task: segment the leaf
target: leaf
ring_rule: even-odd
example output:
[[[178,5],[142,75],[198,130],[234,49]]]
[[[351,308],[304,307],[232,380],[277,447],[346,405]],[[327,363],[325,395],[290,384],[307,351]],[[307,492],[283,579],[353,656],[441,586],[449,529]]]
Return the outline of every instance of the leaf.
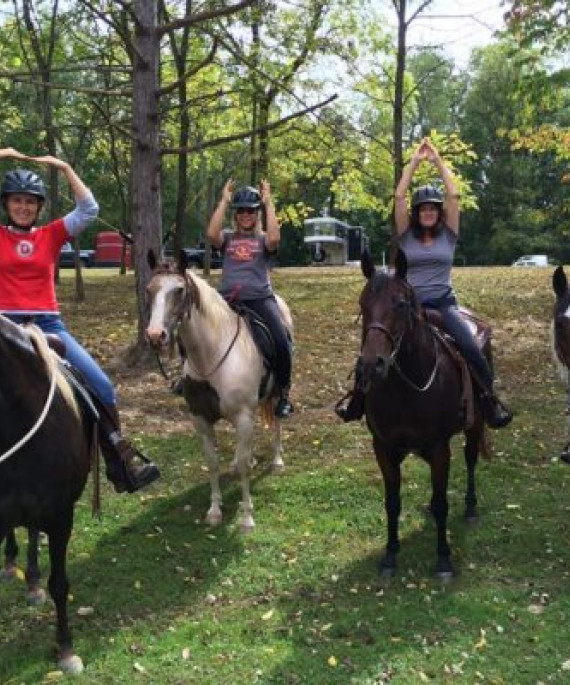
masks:
[[[261,616],[262,620],[267,621],[271,619],[274,613],[274,609],[271,609]]]
[[[328,660],[328,662],[329,666],[334,667],[336,667],[338,663],[337,659],[333,656],[330,656]]]

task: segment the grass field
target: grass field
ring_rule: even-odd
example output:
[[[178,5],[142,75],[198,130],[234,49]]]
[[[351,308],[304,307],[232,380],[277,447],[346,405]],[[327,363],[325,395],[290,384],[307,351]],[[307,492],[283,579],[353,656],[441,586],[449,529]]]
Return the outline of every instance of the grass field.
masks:
[[[200,447],[189,426],[181,399],[171,396],[155,367],[127,369],[121,363],[123,347],[136,337],[132,274],[121,277],[111,270],[85,270],[87,302],[73,302],[73,272],[63,272],[59,292],[67,323],[117,380],[127,430],[162,467],[162,481],[138,495],[115,495],[105,483],[102,520],[91,518],[89,485],[79,506],[69,556],[72,602],[70,606],[76,649],[87,665],[80,682],[98,684],[140,683],[194,685],[362,685],[434,683],[526,683],[570,683],[569,574],[570,468],[557,459],[566,438],[566,390],[553,369],[548,334],[552,304],[551,269],[463,268],[453,274],[460,300],[492,323],[499,388],[517,415],[509,428],[492,434],[492,460],[481,462],[477,474],[481,521],[472,528],[462,522],[464,475],[460,438],[455,438],[450,490],[449,531],[458,577],[444,586],[433,579],[435,529],[423,514],[430,495],[428,468],[414,456],[404,463],[399,571],[393,580],[380,582],[376,567],[386,539],[382,484],[364,424],[343,425],[333,415],[334,402],[343,394],[358,348],[357,300],[363,280],[359,269],[275,269],[272,281],[292,307],[296,327],[294,417],[284,427],[286,471],[278,476],[268,473],[269,436],[259,427],[254,450],[259,463],[252,488],[257,530],[246,538],[238,531],[240,485],[228,474],[223,477],[225,523],[214,530],[203,523],[209,500],[209,488]],[[39,609],[25,607],[22,581],[0,586],[0,684],[9,685],[51,682],[64,677],[54,671],[52,602]],[[226,468],[232,455],[233,434],[223,426],[218,439]],[[46,550],[42,549],[42,567],[47,568]]]

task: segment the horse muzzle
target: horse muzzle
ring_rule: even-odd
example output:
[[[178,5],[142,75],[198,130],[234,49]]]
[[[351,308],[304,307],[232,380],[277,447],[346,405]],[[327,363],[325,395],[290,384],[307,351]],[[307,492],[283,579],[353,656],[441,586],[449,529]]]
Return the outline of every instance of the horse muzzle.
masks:
[[[157,351],[163,351],[168,349],[170,337],[167,330],[163,328],[153,328],[149,326],[144,333],[147,341],[152,348]]]
[[[393,356],[376,355],[372,360],[368,361],[362,360],[362,379],[364,387],[367,388],[371,382],[382,380],[381,381],[387,380],[386,379],[393,363]]]

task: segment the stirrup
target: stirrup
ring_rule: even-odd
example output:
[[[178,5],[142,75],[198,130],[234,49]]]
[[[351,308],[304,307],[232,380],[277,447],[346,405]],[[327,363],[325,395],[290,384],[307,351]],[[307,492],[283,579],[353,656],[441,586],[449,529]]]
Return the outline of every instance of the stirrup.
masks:
[[[286,397],[281,397],[278,401],[274,411],[275,416],[278,418],[287,418],[294,413],[294,408],[290,400]]]
[[[345,422],[356,421],[361,420],[364,415],[364,399],[360,392],[352,390],[337,402],[334,409],[337,416]]]
[[[160,471],[155,463],[125,440],[121,439],[120,444],[114,444],[115,451],[119,458],[110,465],[107,466],[106,473],[107,477],[113,485],[116,492],[121,493],[125,492],[132,493],[137,491],[157,480],[161,477]],[[135,457],[141,460],[141,465],[136,464],[134,460]]]

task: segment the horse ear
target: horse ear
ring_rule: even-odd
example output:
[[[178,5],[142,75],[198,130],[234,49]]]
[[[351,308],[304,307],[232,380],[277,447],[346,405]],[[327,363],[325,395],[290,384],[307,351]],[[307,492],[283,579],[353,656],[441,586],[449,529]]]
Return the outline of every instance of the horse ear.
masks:
[[[405,280],[407,272],[407,259],[404,252],[399,248],[396,255],[395,264],[395,268],[396,274],[400,279]]]
[[[147,253],[147,262],[151,270],[154,271],[156,267],[157,263],[156,255],[155,255],[154,251],[151,247]]]
[[[366,248],[361,255],[361,269],[363,274],[368,281],[375,272],[375,268],[372,257]]]
[[[561,297],[567,293],[568,287],[568,283],[566,275],[562,266],[558,266],[555,270],[552,277],[552,281],[553,289],[557,296]]]
[[[178,271],[182,274],[184,274],[187,268],[189,263],[187,254],[185,250],[180,250],[178,254],[178,258],[177,265]]]

